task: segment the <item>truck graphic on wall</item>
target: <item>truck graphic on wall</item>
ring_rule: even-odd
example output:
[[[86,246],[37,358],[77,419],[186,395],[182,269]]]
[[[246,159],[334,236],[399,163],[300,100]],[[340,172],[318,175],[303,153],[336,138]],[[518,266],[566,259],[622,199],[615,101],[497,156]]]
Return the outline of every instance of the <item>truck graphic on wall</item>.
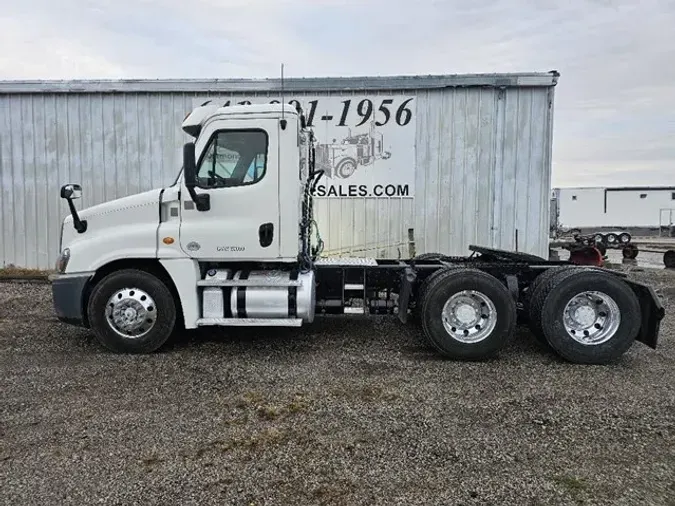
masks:
[[[381,159],[385,160],[391,157],[391,153],[383,148],[383,134],[377,131],[372,122],[369,131],[352,136],[351,128],[348,132],[348,136],[339,142],[333,139],[332,143],[320,144],[316,145],[316,163],[317,169],[321,169],[327,177],[335,179],[345,179],[351,177],[359,167],[366,167]]]

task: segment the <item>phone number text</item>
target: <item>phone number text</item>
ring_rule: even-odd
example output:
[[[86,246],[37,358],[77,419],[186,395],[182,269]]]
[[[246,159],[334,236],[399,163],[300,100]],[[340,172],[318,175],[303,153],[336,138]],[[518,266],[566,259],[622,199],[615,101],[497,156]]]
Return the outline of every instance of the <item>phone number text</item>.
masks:
[[[382,126],[392,123],[401,126],[405,126],[409,124],[412,118],[412,112],[409,106],[414,98],[408,98],[396,105],[394,99],[386,98],[379,101],[374,101],[368,98],[358,100],[348,99],[341,102],[339,114],[335,115],[327,113],[317,117],[319,106],[319,100],[311,100],[307,102],[306,121],[308,127],[315,126],[316,121],[331,121],[337,119],[337,126],[346,126],[353,121],[357,121],[354,126],[360,126],[374,119],[375,126]],[[223,106],[238,105],[251,105],[251,100],[233,101],[229,100]],[[288,103],[298,109],[302,107],[298,99],[292,99]],[[274,105],[281,102],[275,99],[268,102]]]

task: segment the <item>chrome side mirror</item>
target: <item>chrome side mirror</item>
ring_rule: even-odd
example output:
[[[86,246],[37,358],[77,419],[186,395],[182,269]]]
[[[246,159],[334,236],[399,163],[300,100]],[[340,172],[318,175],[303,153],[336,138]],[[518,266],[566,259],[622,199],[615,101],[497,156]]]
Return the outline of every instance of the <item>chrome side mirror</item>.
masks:
[[[61,198],[68,200],[73,200],[81,198],[82,194],[82,190],[80,185],[76,184],[67,184],[61,187]]]
[[[87,228],[87,220],[81,220],[73,203],[73,200],[81,198],[82,192],[81,186],[77,184],[73,184],[69,183],[61,187],[60,196],[67,201],[73,220],[73,225],[78,233],[84,233]]]

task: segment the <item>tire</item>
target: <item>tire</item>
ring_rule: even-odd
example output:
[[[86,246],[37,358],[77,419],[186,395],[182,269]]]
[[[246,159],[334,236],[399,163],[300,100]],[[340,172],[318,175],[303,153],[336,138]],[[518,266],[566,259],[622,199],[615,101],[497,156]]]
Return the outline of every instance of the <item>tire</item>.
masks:
[[[169,339],[176,325],[177,314],[175,301],[169,289],[160,279],[145,271],[134,269],[126,269],[109,274],[94,287],[87,308],[90,325],[98,341],[108,349],[117,353],[149,353],[157,350]],[[115,325],[107,311],[112,309],[111,297],[119,300],[117,309],[124,310],[125,305],[130,305],[134,313],[126,316],[144,321],[136,331],[136,336],[125,336],[113,328]],[[118,312],[118,317],[122,318],[122,314]],[[154,323],[149,325],[151,319]]]
[[[626,244],[630,243],[631,239],[632,239],[631,234],[627,232],[624,232],[619,234],[618,238],[620,243],[622,244]]]
[[[633,244],[628,244],[622,248],[622,254],[623,258],[630,259],[636,259],[638,255],[639,251],[638,247]]]
[[[516,308],[514,300],[505,286],[494,277],[477,269],[458,267],[442,270],[431,279],[421,295],[421,309],[420,313],[423,332],[429,344],[445,357],[460,360],[482,360],[495,356],[503,347],[512,335],[516,324]],[[479,294],[465,299],[471,301],[461,305],[466,312],[474,311],[465,318],[479,318],[473,322],[466,322],[467,328],[463,331],[457,327],[451,327],[453,322],[450,318],[445,322],[444,309],[450,299],[465,290],[473,290]],[[490,319],[481,318],[479,311],[486,311]],[[475,342],[468,342],[471,337],[475,337]],[[471,334],[465,338],[462,332]],[[476,321],[481,321],[476,326],[472,325]],[[485,325],[489,326],[490,330],[485,331]],[[450,316],[448,310],[445,315]]]
[[[542,327],[541,318],[541,313],[544,300],[546,293],[542,290],[552,278],[562,272],[566,272],[573,270],[584,269],[584,267],[565,266],[551,267],[545,271],[536,278],[531,284],[528,291],[528,325],[532,333],[539,342],[546,343]]]
[[[638,299],[627,283],[614,275],[597,269],[571,269],[566,272],[560,272],[547,281],[541,288],[541,327],[546,341],[557,354],[566,360],[574,363],[602,365],[614,361],[626,352],[632,345],[639,331],[641,323],[641,313]],[[604,313],[607,317],[599,328],[587,327],[600,340],[595,344],[579,342],[582,330],[575,330],[576,338],[566,329],[563,316],[567,305],[578,295],[588,291],[601,293],[590,298],[593,304],[585,307],[599,308],[596,314],[587,320],[592,323],[592,319]],[[605,336],[604,342],[600,341],[603,336],[604,327],[612,327],[612,321],[616,322],[616,329]],[[600,297],[609,298],[613,304],[596,305]],[[593,339],[592,333],[587,339]]]
[[[618,244],[619,240],[618,234],[611,232],[606,235],[606,243],[609,245],[614,245]]]
[[[457,267],[442,267],[429,274],[420,285],[417,294],[415,307],[411,312],[411,316],[410,320],[415,323],[421,323],[421,308],[424,297],[428,287],[435,277],[446,271],[455,269]],[[431,254],[422,254],[415,258],[421,257],[425,255],[433,255]]]
[[[663,259],[664,265],[667,268],[671,269],[675,268],[675,250],[669,250],[664,253]]]

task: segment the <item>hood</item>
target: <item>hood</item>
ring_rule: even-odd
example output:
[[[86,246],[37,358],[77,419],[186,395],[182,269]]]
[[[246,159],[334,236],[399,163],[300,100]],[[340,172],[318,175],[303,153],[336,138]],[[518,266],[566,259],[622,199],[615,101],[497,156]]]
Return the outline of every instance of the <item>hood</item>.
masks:
[[[159,201],[160,189],[154,189],[148,191],[124,197],[109,201],[93,206],[84,209],[78,212],[82,219],[87,219],[105,215],[107,214],[121,212],[132,209],[141,209],[153,205],[156,211]]]
[[[107,229],[132,224],[137,224],[151,222],[159,223],[159,200],[162,189],[155,189],[95,205],[78,211],[81,220],[87,220],[87,231],[82,234],[77,233],[72,224],[73,220],[70,214],[64,219],[63,232],[63,243],[64,247],[73,241],[97,235]]]

